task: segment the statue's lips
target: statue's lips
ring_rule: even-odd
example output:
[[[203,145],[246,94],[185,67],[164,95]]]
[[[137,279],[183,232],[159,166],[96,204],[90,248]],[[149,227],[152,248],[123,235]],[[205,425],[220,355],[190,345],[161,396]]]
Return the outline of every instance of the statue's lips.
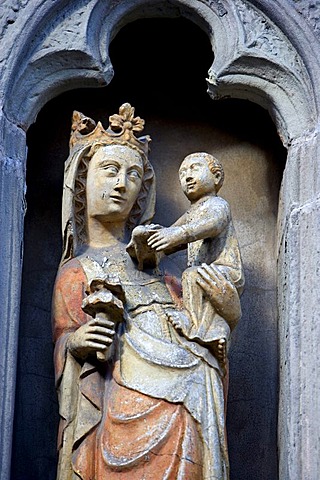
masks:
[[[190,190],[195,188],[197,184],[195,183],[197,182],[189,182],[191,183],[187,183],[187,189]]]
[[[110,195],[110,197],[109,198],[116,203],[124,203],[128,200],[126,199],[128,198],[117,195]]]

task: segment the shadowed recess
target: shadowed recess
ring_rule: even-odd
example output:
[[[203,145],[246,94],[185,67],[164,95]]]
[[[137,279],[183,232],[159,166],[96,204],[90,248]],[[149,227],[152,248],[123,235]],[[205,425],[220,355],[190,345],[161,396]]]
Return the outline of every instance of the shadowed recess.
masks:
[[[231,364],[228,415],[228,436],[232,480],[269,480],[277,477],[276,425],[277,421],[277,334],[275,273],[276,269],[275,237],[278,195],[285,158],[285,153],[268,114],[259,107],[248,102],[230,99],[215,103],[207,96],[205,79],[214,55],[205,33],[190,21],[181,18],[140,20],[123,27],[109,47],[115,74],[109,87],[95,90],[84,89],[70,91],[50,101],[41,111],[36,122],[28,131],[27,200],[28,208],[25,223],[25,247],[19,343],[19,354],[12,466],[12,480],[54,480],[56,467],[56,441],[58,421],[58,404],[54,387],[50,314],[52,289],[61,254],[61,203],[64,162],[68,155],[68,144],[72,111],[78,110],[107,125],[108,116],[117,112],[122,102],[129,102],[136,107],[136,114],[147,120],[145,132],[153,138],[150,158],[156,170],[158,197],[155,221],[169,226],[188,206],[178,184],[178,168],[184,156],[193,151],[210,151],[218,156],[225,168],[226,178],[221,193],[230,203],[241,246],[246,272],[247,287],[242,299],[243,317],[236,331],[230,357]]]

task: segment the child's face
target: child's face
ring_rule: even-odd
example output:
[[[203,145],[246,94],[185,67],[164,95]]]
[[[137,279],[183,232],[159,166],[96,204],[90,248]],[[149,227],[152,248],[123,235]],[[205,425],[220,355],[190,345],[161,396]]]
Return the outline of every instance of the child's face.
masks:
[[[221,173],[219,171],[212,173],[206,160],[201,157],[189,157],[184,160],[181,165],[179,171],[179,176],[182,189],[184,193],[190,201],[195,201],[208,194],[216,195],[216,187],[221,177]]]

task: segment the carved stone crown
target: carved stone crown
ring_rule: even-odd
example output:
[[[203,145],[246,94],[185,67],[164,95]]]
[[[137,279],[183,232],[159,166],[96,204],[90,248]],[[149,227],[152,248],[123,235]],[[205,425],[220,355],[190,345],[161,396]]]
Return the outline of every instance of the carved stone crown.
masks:
[[[114,114],[109,117],[109,127],[106,131],[100,122],[96,123],[90,118],[77,111],[73,112],[72,124],[70,140],[70,150],[95,144],[100,142],[105,145],[111,145],[115,144],[131,146],[147,157],[151,138],[147,136],[137,138],[134,133],[143,131],[145,121],[139,117],[134,117],[134,108],[128,103],[124,103],[119,109],[119,114]]]

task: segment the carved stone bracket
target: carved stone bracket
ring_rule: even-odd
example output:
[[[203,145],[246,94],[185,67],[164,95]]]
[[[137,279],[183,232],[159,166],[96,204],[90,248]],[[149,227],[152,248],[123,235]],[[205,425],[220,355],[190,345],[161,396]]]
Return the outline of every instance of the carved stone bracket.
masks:
[[[292,138],[300,135],[314,126],[316,121],[316,114],[311,81],[302,59],[287,37],[280,30],[264,13],[247,1],[241,0],[235,0],[228,7],[228,16],[234,15],[232,23],[237,29],[235,48],[227,49],[231,53],[224,63],[220,60],[225,56],[219,52],[226,48],[224,42],[216,41],[217,48],[215,60],[209,71],[208,84],[208,90],[212,98],[218,98],[232,96],[249,99],[268,109],[277,126],[279,134],[285,144],[289,144]],[[228,34],[226,41],[235,43]],[[305,102],[305,98],[309,98],[309,102]],[[220,21],[225,22],[225,16]]]

